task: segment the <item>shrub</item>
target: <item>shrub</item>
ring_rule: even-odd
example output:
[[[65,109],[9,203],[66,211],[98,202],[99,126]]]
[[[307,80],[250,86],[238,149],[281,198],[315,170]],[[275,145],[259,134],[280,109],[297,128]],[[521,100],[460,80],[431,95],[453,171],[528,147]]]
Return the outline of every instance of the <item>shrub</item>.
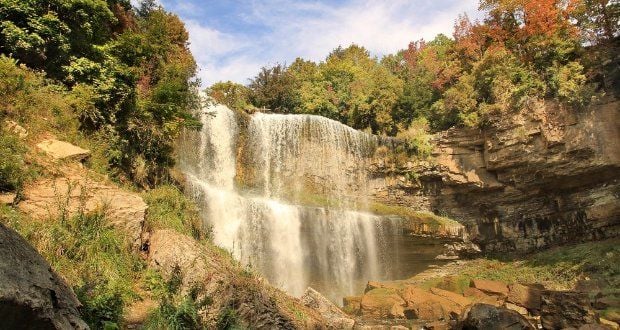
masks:
[[[5,131],[4,127],[0,127],[0,191],[11,191],[20,190],[24,181],[26,174],[24,159],[24,155],[26,151],[26,147],[21,142],[18,137]],[[5,123],[0,122],[0,126]]]
[[[430,156],[432,152],[432,145],[430,142],[430,136],[428,133],[428,121],[423,117],[413,120],[408,129],[399,133],[397,137],[406,141],[408,150],[421,158],[426,158]]]
[[[146,220],[147,226],[153,229],[172,229],[180,233],[188,235],[198,239],[206,238],[210,235],[205,231],[195,203],[188,198],[176,187],[172,185],[163,185],[144,193],[143,197],[149,206],[149,210]]]

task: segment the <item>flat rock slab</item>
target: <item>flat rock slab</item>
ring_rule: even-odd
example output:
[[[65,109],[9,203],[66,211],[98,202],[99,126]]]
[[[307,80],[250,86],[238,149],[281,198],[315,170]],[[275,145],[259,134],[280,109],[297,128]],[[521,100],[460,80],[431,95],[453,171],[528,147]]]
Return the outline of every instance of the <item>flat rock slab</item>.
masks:
[[[82,160],[86,158],[90,155],[90,151],[66,142],[53,139],[45,140],[37,144],[37,147],[53,158],[58,160],[63,159],[69,159]]]
[[[108,223],[125,232],[130,238],[135,249],[141,245],[141,235],[146,212],[148,206],[138,194],[123,190],[111,184],[97,181],[81,175],[71,175],[66,177],[42,180],[32,183],[24,188],[23,199],[18,205],[19,209],[36,219],[53,219],[63,215],[71,217],[82,211],[88,213],[99,210],[105,213]]]

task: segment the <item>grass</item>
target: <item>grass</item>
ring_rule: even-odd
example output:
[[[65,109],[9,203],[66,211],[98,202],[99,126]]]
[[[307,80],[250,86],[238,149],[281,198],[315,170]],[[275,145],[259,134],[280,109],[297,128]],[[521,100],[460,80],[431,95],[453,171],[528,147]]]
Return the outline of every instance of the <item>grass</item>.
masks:
[[[101,329],[120,324],[123,311],[126,305],[137,297],[133,288],[134,282],[139,281],[145,266],[142,260],[130,251],[128,241],[122,233],[107,225],[103,211],[87,214],[82,213],[66,219],[34,220],[23,215],[11,207],[3,206],[0,210],[0,221],[15,229],[33,245],[51,265],[73,288],[83,305],[83,319],[94,329]]]
[[[146,219],[146,225],[149,230],[160,229],[172,229],[178,232],[199,239],[207,238],[210,234],[204,230],[204,226],[200,217],[196,204],[184,195],[176,186],[170,185],[163,185],[142,194],[143,198],[149,207]]]
[[[542,283],[547,289],[568,290],[573,288],[578,279],[599,279],[607,283],[606,291],[617,291],[620,286],[620,238],[608,240],[554,248],[518,259],[481,259],[470,262],[456,275],[432,279],[424,283],[424,287],[437,287],[461,293],[468,287],[470,280],[474,278],[481,279],[497,280],[507,283]]]

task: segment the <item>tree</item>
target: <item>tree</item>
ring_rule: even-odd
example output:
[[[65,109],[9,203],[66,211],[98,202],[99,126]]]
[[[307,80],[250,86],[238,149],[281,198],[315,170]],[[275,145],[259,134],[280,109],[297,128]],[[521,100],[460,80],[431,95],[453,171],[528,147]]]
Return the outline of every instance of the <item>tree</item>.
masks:
[[[252,79],[249,85],[250,94],[250,98],[253,104],[258,107],[265,107],[275,112],[286,113],[292,113],[299,104],[299,100],[295,91],[295,77],[289,73],[284,65],[278,64],[269,68],[263,67],[256,77]]]
[[[215,83],[207,89],[207,94],[217,102],[225,105],[232,109],[245,110],[250,106],[248,100],[250,91],[246,86],[230,81],[220,82]]]

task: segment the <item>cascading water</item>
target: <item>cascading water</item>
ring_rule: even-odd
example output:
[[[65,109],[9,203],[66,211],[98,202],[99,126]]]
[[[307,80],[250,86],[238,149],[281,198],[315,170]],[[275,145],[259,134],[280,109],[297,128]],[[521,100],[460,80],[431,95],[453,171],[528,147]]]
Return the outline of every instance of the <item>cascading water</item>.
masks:
[[[364,191],[367,180],[365,165],[368,154],[374,150],[376,138],[326,118],[307,115],[279,115],[257,114],[243,119],[224,106],[213,106],[202,117],[203,128],[201,132],[188,132],[182,140],[180,166],[185,173],[195,196],[201,203],[205,221],[212,227],[214,243],[232,252],[235,258],[255,268],[273,284],[294,295],[301,295],[307,286],[312,286],[337,303],[342,296],[358,293],[367,280],[384,278],[389,267],[394,265],[395,246],[389,244],[398,229],[393,220],[347,209],[364,202]],[[298,205],[308,191],[335,201],[332,207],[306,206]]]

